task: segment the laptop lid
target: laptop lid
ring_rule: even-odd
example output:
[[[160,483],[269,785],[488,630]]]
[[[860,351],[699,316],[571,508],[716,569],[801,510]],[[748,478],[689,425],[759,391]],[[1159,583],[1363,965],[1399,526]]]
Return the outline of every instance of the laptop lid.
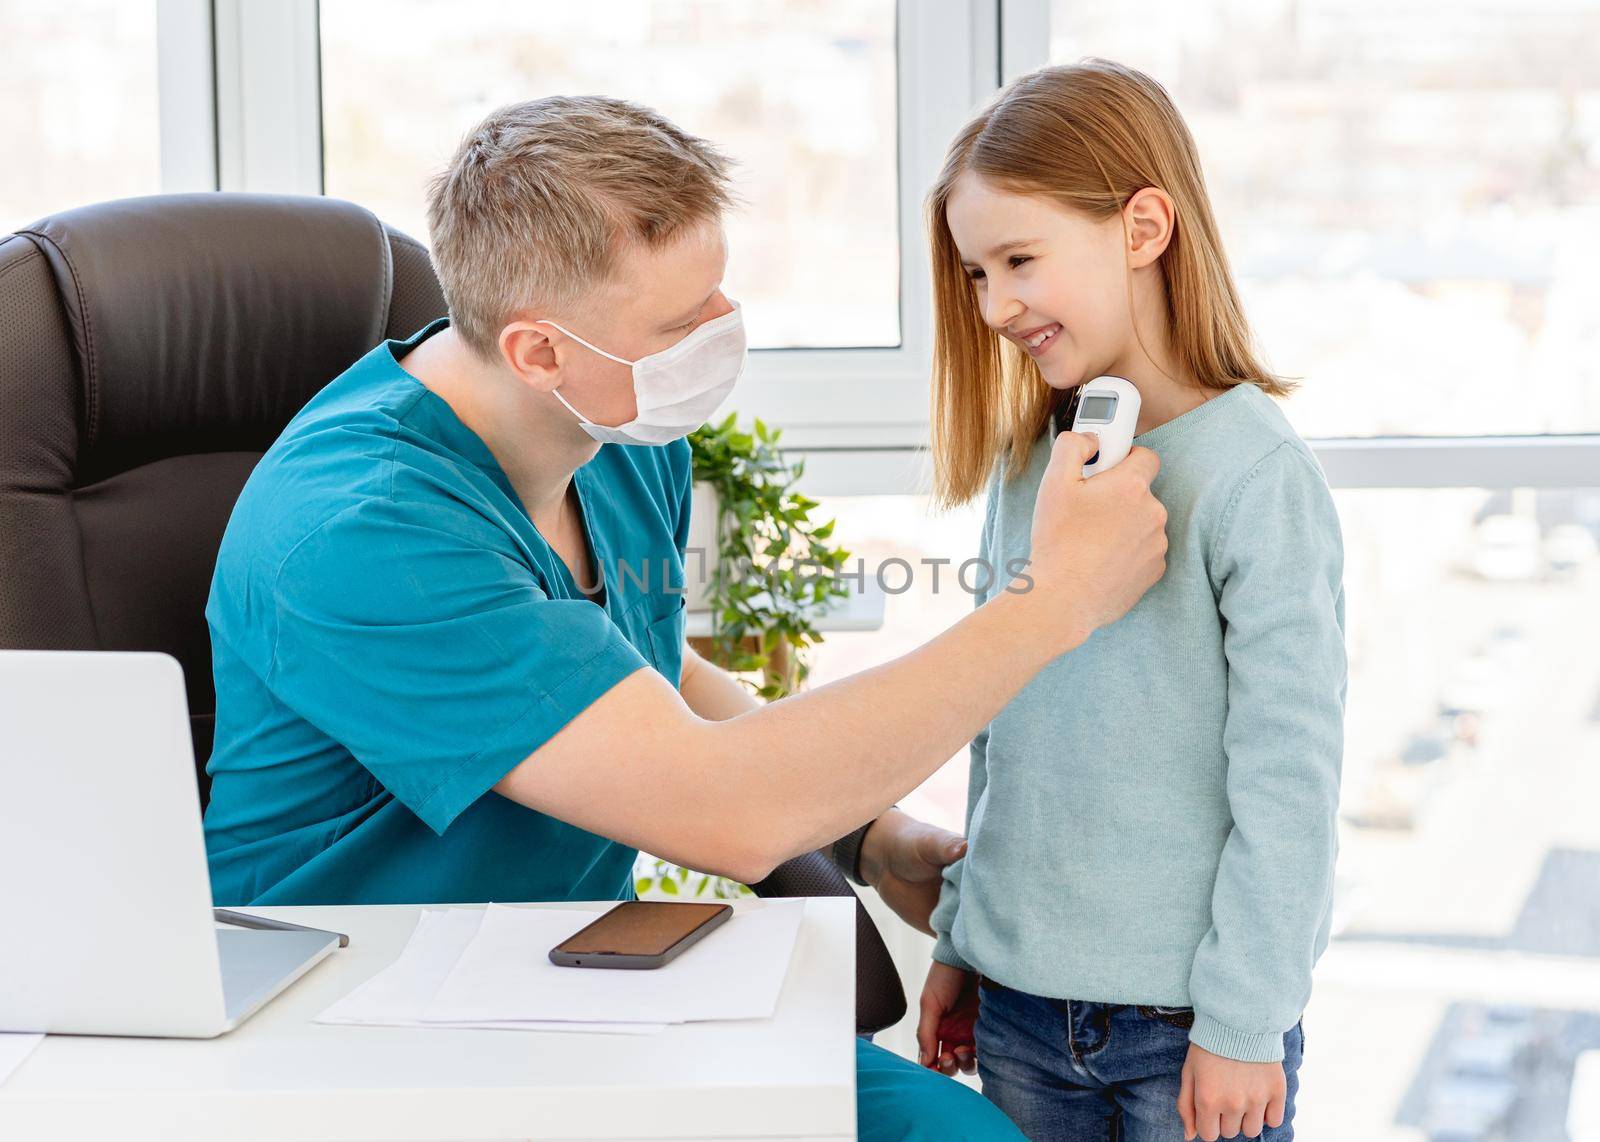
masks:
[[[226,1020],[182,669],[172,657],[156,653],[0,651],[0,930],[0,1030],[123,1035],[202,1036],[218,1034]]]

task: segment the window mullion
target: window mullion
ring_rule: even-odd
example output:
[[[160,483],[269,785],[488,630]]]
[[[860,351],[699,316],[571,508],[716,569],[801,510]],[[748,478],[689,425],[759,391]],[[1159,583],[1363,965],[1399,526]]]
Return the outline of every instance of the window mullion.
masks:
[[[217,186],[216,117],[214,74],[214,43],[211,0],[157,0],[158,95],[162,191],[169,193],[216,190]]]
[[[310,194],[322,193],[319,48],[316,0],[215,0],[217,152],[220,188],[226,190]]]
[[[999,59],[1001,81],[1007,83],[1050,62],[1050,0],[997,0],[1000,7],[999,34]]]

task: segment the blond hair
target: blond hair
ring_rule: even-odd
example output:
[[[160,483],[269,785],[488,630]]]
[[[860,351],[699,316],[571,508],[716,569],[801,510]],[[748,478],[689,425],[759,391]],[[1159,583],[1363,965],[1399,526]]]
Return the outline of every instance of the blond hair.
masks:
[[[456,331],[475,352],[492,360],[503,325],[517,312],[537,304],[558,311],[575,303],[614,273],[622,243],[631,239],[657,249],[697,223],[718,219],[730,204],[729,161],[711,145],[687,133],[649,109],[625,101],[601,97],[552,97],[508,105],[493,112],[464,138],[447,167],[429,182],[427,212],[433,260]]]
[[[947,222],[946,208],[958,178],[969,171],[1004,191],[1042,196],[1098,221],[1119,215],[1133,195],[1145,187],[1158,186],[1173,198],[1177,218],[1172,238],[1159,259],[1176,364],[1210,389],[1252,382],[1274,396],[1287,395],[1293,385],[1263,368],[1240,304],[1209,203],[1195,144],[1162,85],[1136,70],[1107,60],[1087,59],[1075,65],[1046,67],[1016,80],[959,132],[927,200],[935,315],[931,416],[936,500],[944,507],[964,503],[982,490],[1002,453],[1013,476],[1026,468],[1034,444],[1067,394],[1048,387],[1034,361],[986,325]]]

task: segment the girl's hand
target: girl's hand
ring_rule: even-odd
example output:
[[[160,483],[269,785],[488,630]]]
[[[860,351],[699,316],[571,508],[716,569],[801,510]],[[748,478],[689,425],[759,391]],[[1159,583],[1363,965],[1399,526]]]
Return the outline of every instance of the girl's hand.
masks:
[[[967,1074],[974,1073],[976,1066],[974,1027],[978,1013],[978,976],[935,960],[931,966],[921,997],[918,1028],[919,1064],[952,1076],[958,1069]]]
[[[1282,1125],[1287,1093],[1282,1063],[1249,1063],[1223,1058],[1191,1043],[1182,1072],[1177,1107],[1185,1129],[1185,1140],[1197,1137],[1207,1142],[1239,1135],[1249,1138],[1260,1136],[1264,1125],[1275,1128]]]

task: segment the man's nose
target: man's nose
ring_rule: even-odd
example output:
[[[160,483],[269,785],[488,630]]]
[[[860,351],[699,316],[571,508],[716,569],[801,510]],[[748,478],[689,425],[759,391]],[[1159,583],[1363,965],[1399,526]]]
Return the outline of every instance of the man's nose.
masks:
[[[702,316],[702,323],[717,319],[733,311],[733,304],[723,291],[719,289],[713,296]]]

